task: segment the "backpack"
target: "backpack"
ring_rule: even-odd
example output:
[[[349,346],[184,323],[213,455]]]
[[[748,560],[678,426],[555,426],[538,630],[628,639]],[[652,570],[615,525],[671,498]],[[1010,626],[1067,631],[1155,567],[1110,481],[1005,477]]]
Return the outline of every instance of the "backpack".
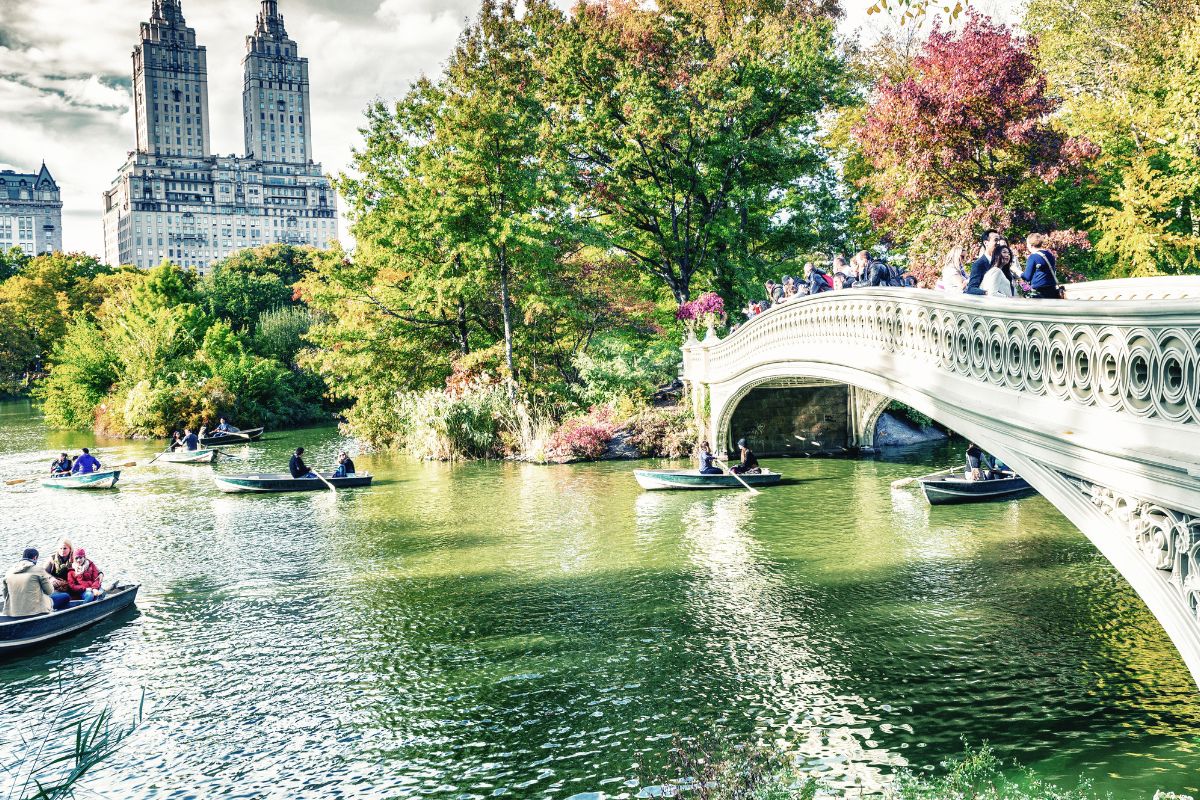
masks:
[[[903,273],[897,268],[891,265],[887,266],[888,274],[886,285],[892,287],[904,287],[906,284],[903,278]]]

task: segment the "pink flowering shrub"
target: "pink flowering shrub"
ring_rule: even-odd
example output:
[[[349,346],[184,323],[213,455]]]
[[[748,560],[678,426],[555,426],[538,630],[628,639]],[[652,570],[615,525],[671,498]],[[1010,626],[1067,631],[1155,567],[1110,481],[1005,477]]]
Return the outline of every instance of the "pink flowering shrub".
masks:
[[[547,444],[547,455],[554,460],[596,459],[602,456],[618,429],[612,408],[608,406],[593,406],[587,414],[567,419],[552,433]]]
[[[709,292],[702,295],[696,300],[691,303],[694,317],[698,319],[712,314],[716,319],[724,318],[725,314],[724,302],[722,297],[714,292]]]

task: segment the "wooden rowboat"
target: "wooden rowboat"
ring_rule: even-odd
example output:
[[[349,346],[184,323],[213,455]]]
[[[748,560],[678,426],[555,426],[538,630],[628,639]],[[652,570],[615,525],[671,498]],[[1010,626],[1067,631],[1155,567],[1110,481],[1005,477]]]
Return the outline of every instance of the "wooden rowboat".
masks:
[[[264,427],[243,430],[232,434],[228,433],[214,432],[210,435],[199,438],[199,446],[208,447],[215,445],[238,444],[260,439],[264,432]]]
[[[134,603],[139,587],[136,583],[129,586],[118,586],[111,589],[100,599],[86,602],[73,601],[70,607],[63,610],[23,617],[11,617],[0,615],[0,653],[12,651],[41,644],[70,634],[108,618]]]
[[[692,490],[707,489],[739,489],[744,488],[738,477],[727,473],[719,474],[701,474],[696,470],[634,470],[634,476],[642,489],[651,490],[688,489]],[[760,486],[776,484],[781,480],[781,474],[765,470],[757,474],[744,474],[739,476],[750,486]]]
[[[211,463],[215,460],[220,451],[216,449],[208,449],[202,448],[193,451],[181,450],[172,452],[164,453],[158,456],[158,460],[163,462],[192,464]]]
[[[41,479],[40,483],[43,487],[65,489],[105,489],[114,488],[122,471],[115,469],[113,470],[103,470],[95,472],[66,475],[59,477],[46,477]]]
[[[228,493],[270,493],[325,490],[329,488],[325,482],[317,478],[292,478],[289,473],[271,474],[213,475],[218,490]],[[366,472],[335,479],[331,473],[320,473],[328,482],[338,489],[370,486],[374,476]]]
[[[932,505],[943,505],[982,502],[1019,497],[1036,492],[1025,479],[1011,472],[1002,473],[1004,477],[999,477],[987,480],[970,480],[964,477],[964,471],[960,469],[952,469],[922,477],[918,479],[927,500]]]

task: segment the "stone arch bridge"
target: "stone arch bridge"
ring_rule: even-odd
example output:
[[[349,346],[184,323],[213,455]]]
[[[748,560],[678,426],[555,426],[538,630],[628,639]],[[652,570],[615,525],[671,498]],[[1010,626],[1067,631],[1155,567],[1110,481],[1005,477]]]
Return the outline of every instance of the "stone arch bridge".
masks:
[[[1016,469],[1088,537],[1136,590],[1170,636],[1200,686],[1200,278],[1153,278],[1088,283],[1069,287],[1066,301],[1038,301],[949,295],[922,289],[857,289],[792,300],[768,310],[722,340],[712,330],[702,342],[691,338],[684,346],[684,376],[701,429],[717,449],[729,448],[737,405],[758,389],[811,387],[833,389],[842,404],[845,445],[870,447],[876,419],[891,400],[900,401],[975,442]]]

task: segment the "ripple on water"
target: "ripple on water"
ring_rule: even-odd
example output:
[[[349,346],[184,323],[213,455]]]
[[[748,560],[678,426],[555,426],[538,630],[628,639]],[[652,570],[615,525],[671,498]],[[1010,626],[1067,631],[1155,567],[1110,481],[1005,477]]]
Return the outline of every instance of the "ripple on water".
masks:
[[[913,467],[875,462],[797,461],[781,465],[805,481],[759,495],[640,493],[623,465],[422,464],[367,453],[355,460],[381,477],[371,491],[266,497],[226,496],[214,491],[210,467],[131,468],[118,491],[71,497],[39,490],[0,493],[5,553],[71,530],[104,567],[144,584],[136,611],[44,650],[1,664],[0,754],[18,754],[19,736],[57,709],[69,721],[106,702],[127,719],[145,690],[148,718],[131,743],[96,774],[96,789],[119,797],[645,797],[676,738],[721,731],[733,740],[783,741],[802,765],[835,786],[871,788],[898,765],[929,766],[960,749],[959,736],[987,740],[1051,777],[1084,774],[1124,797],[1159,787],[1190,791],[1200,719],[1194,686],[1157,625],[1113,570],[1042,500],[936,512],[887,486]],[[75,435],[45,434],[26,416],[0,404],[0,475],[38,469],[51,450],[87,442]],[[348,443],[331,430],[317,428],[239,449],[250,461],[228,469],[277,469],[298,442],[325,460]],[[103,443],[102,458],[147,461],[153,443]]]

